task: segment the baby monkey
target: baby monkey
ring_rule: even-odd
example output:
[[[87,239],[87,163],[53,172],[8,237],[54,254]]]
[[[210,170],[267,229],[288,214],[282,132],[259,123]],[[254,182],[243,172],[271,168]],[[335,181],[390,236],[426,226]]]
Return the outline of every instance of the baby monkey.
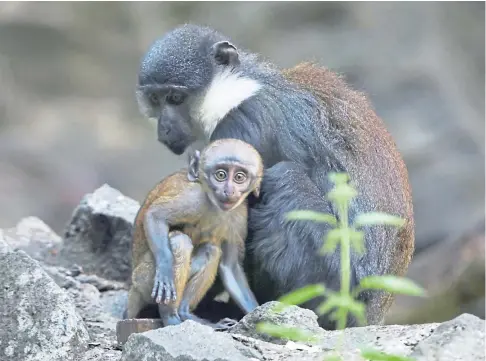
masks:
[[[259,154],[251,145],[236,139],[221,139],[210,144],[201,152],[195,151],[190,159],[188,169],[180,170],[161,181],[148,195],[136,217],[132,253],[132,284],[128,298],[127,318],[135,318],[144,307],[157,302],[160,315],[165,326],[178,324],[188,319],[208,325],[221,331],[234,325],[234,321],[226,318],[214,324],[191,313],[212,285],[218,272],[226,290],[243,312],[248,313],[259,305],[249,286],[241,264],[244,254],[244,244],[247,233],[247,196],[252,192],[258,198],[263,171],[263,163]]]

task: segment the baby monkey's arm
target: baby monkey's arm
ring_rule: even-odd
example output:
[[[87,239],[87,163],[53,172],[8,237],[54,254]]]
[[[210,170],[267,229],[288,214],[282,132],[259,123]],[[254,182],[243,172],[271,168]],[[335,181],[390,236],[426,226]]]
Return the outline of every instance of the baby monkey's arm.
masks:
[[[220,276],[226,290],[241,309],[246,313],[253,311],[259,305],[253,293],[250,288],[245,274],[239,262],[239,246],[236,242],[226,241],[221,245],[222,253],[221,260],[219,268]]]
[[[169,232],[170,226],[190,224],[195,222],[201,211],[199,205],[197,188],[191,183],[184,178],[179,177],[173,181],[168,181],[162,189],[160,196],[154,201],[147,211],[144,220],[145,231],[148,244],[154,256],[156,269],[152,297],[158,303],[167,303],[175,301],[180,295],[176,295],[176,288],[174,282],[174,258],[169,239]]]

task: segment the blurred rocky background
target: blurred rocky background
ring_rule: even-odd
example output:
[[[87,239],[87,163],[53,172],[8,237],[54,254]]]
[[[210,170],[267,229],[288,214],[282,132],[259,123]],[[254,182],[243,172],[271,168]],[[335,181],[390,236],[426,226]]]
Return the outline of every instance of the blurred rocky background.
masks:
[[[484,2],[284,2],[213,2],[118,2],[0,2],[0,228],[11,228],[23,217],[36,215],[61,235],[83,195],[106,183],[140,202],[156,181],[185,164],[185,158],[172,155],[158,142],[150,124],[138,114],[134,93],[139,60],[151,42],[171,28],[185,21],[209,25],[231,36],[238,45],[259,53],[280,66],[291,66],[302,60],[315,60],[343,74],[354,87],[367,93],[392,134],[408,166],[413,192],[416,222],[416,255],[409,276],[429,288],[437,289],[436,294],[452,296],[456,305],[445,315],[433,315],[425,305],[400,297],[391,313],[391,321],[406,322],[403,310],[421,309],[422,321],[440,321],[465,311],[484,317],[484,213],[485,7]],[[464,279],[475,284],[465,290],[456,290]],[[468,264],[480,265],[471,271]]]

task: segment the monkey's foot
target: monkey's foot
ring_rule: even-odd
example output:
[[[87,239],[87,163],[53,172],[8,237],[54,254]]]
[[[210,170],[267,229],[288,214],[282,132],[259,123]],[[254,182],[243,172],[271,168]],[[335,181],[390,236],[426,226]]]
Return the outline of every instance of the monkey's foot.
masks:
[[[161,315],[161,319],[162,319],[165,326],[172,326],[180,324],[182,321],[178,314],[176,313],[170,312],[172,311],[167,312],[166,307],[159,305],[159,314]]]
[[[116,328],[117,342],[122,345],[127,341],[129,336],[134,333],[139,333],[164,327],[164,322],[160,319],[126,319],[117,322]]]

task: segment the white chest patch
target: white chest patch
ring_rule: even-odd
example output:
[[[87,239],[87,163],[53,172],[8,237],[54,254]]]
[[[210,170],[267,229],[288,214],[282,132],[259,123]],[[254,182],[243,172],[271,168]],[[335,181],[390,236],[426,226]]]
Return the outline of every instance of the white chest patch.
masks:
[[[238,106],[244,101],[257,93],[262,86],[255,80],[243,77],[240,73],[225,70],[214,77],[205,94],[204,94],[198,107],[198,113],[194,116],[199,122],[202,129],[208,139],[218,124],[230,111]]]

